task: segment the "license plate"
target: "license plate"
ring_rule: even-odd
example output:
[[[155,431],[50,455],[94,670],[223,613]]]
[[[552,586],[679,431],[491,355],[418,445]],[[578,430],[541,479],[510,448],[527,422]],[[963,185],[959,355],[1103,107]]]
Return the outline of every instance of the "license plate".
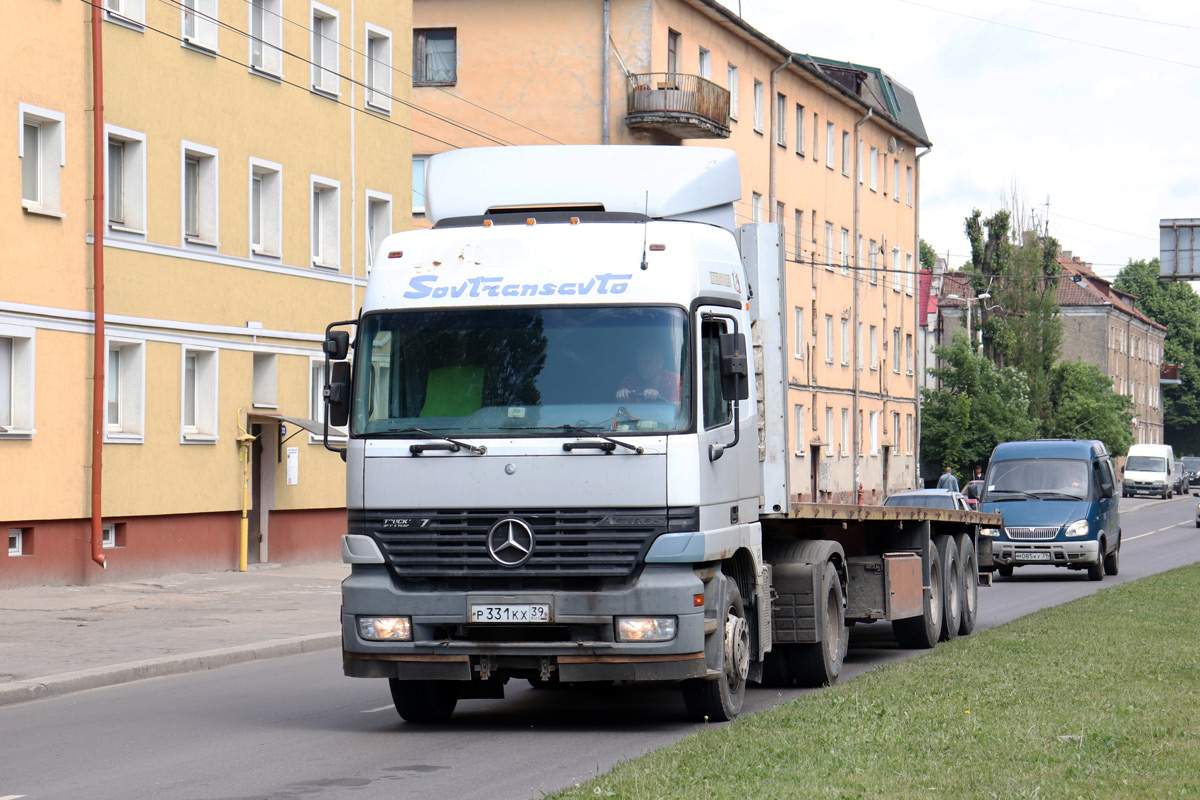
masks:
[[[546,604],[472,604],[470,608],[469,622],[474,623],[544,623],[550,621],[550,606]]]
[[[1039,552],[1018,552],[1014,554],[1014,558],[1019,561],[1050,561],[1051,557],[1049,553]]]

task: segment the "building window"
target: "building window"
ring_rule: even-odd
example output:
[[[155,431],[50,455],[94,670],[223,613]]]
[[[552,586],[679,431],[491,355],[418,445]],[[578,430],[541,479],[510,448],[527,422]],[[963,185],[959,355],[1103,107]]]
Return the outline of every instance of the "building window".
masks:
[[[61,169],[65,165],[64,114],[27,105],[22,103],[19,107],[21,127],[21,138],[19,144],[19,156],[21,160],[22,190],[22,204],[25,211],[57,215],[61,214]]]
[[[254,407],[276,408],[277,404],[276,396],[277,378],[277,355],[269,353],[257,353],[253,355],[252,394],[252,403]]]
[[[906,252],[904,266],[905,272],[904,276],[905,284],[905,293],[910,296],[914,293],[914,271],[913,254],[910,252]]]
[[[851,139],[849,131],[842,131],[841,168],[842,174],[848,178],[850,175]]]
[[[711,80],[711,52],[704,48],[700,47],[698,53],[699,76],[707,80]]]
[[[892,424],[891,431],[893,439],[893,452],[899,454],[901,442],[900,412],[892,412]]]
[[[913,338],[912,334],[905,334],[905,354],[906,374],[911,376],[913,373]]]
[[[781,202],[777,202],[776,207],[776,213],[773,221],[777,222],[781,228],[781,234],[785,233],[786,217],[786,208],[785,204]]]
[[[108,226],[111,231],[136,234],[144,236],[146,231],[146,185],[145,136],[141,133],[106,125],[108,146],[106,168],[106,201]]]
[[[826,452],[832,455],[834,446],[834,437],[833,432],[834,424],[833,409],[829,406],[825,406],[825,438]]]
[[[34,375],[35,329],[0,324],[0,438],[29,438],[34,432]]]
[[[781,146],[787,147],[787,100],[784,94],[778,93],[776,100],[776,142]]]
[[[366,104],[378,110],[391,112],[392,72],[392,39],[390,31],[367,24],[366,29],[367,52],[366,65]]]
[[[856,355],[855,365],[856,369],[861,370],[863,366],[864,345],[863,328],[863,323],[859,321],[856,325],[855,335],[855,357]]]
[[[859,139],[857,145],[856,164],[857,162],[857,180],[860,185],[864,183],[865,176],[864,173],[864,156],[865,142],[861,139]]]
[[[218,354],[216,350],[184,348],[182,354],[181,411],[181,441],[213,443],[217,440],[218,392]]]
[[[879,347],[877,325],[869,325],[869,338],[870,358],[869,365],[870,369],[874,370],[878,368],[879,358]]]
[[[249,0],[249,63],[253,69],[277,76],[282,75],[282,29],[281,0]]]
[[[794,256],[796,261],[802,261],[803,229],[803,212],[797,208],[794,213],[794,222],[795,226],[794,237],[794,243],[795,251]]]
[[[218,0],[181,0],[182,42],[216,52],[218,43]]]
[[[841,362],[842,366],[848,366],[850,350],[849,320],[842,318],[840,321],[840,340]]]
[[[754,192],[752,194],[752,221],[755,223],[761,223],[763,215],[763,197],[760,193]]]
[[[366,230],[366,255],[365,264],[368,272],[373,268],[378,250],[384,238],[392,232],[392,198],[390,194],[367,191]]]
[[[906,454],[911,455],[913,452],[913,444],[915,436],[914,429],[914,417],[910,414],[906,414],[906,441],[905,439]]]
[[[812,126],[812,159],[817,162],[819,158],[818,154],[819,120],[818,113],[814,112],[812,116],[813,121]]]
[[[824,265],[826,269],[833,270],[834,251],[833,226],[832,222],[825,222],[825,250]]]
[[[852,450],[852,446],[850,422],[850,413],[848,409],[841,409],[841,451],[843,455],[849,455]]]
[[[833,319],[832,315],[826,314],[824,318],[825,320],[825,360],[827,364],[832,364],[834,356],[834,336]]]
[[[760,81],[756,79],[753,83],[753,115],[754,129],[758,132],[762,132],[764,128],[764,84]]]
[[[426,171],[428,156],[414,156],[412,160],[412,213],[416,215],[425,213],[426,207],[425,189],[426,185]]]
[[[906,192],[906,199],[907,205],[912,206],[913,204],[913,168],[910,166],[906,166],[906,178],[905,182]]]
[[[878,248],[876,240],[869,240],[868,261],[869,284],[875,285],[878,283],[877,260],[877,256]]]
[[[337,269],[340,265],[340,181],[313,176],[311,180],[311,217],[312,261],[315,266],[325,267]]]
[[[897,327],[893,329],[892,346],[892,369],[894,373],[899,374],[900,370],[900,328]]]
[[[107,18],[112,21],[127,23],[136,23],[139,28],[144,21],[144,0],[103,0]]]
[[[900,265],[900,248],[892,248],[892,256],[891,267],[893,279],[893,291],[900,292],[902,288],[903,281],[903,277]]]
[[[107,352],[108,356],[105,379],[106,407],[106,442],[142,442],[144,432],[144,423],[145,347],[143,342],[110,340]]]
[[[879,412],[874,410],[869,412],[870,440],[870,448],[869,453],[872,455],[878,455],[880,448]]]
[[[795,404],[794,409],[793,427],[794,435],[794,453],[798,456],[805,456],[806,443],[804,425],[805,415],[805,407],[800,404]]]
[[[457,53],[455,28],[440,28],[436,29],[413,29],[413,56],[414,60],[412,76],[414,86],[452,85],[456,83],[456,69]]]
[[[894,159],[893,164],[893,198],[895,202],[899,202],[900,198],[899,194],[900,182],[900,163],[898,159]]]
[[[871,191],[876,192],[878,189],[878,149],[875,147],[870,147],[870,178],[869,187]]]
[[[795,306],[794,311],[794,321],[795,329],[794,338],[795,342],[794,353],[794,357],[799,360],[803,360],[805,351],[804,309]]]
[[[668,29],[667,38],[667,65],[666,72],[669,73],[668,80],[677,84],[679,68],[679,51],[681,43],[681,36],[678,32]]]
[[[850,234],[848,230],[843,228],[841,231],[841,246],[840,259],[841,271],[843,275],[849,275]]]
[[[217,150],[185,141],[182,146],[183,173],[182,177],[183,197],[182,201],[184,242],[215,247],[219,244],[218,218],[218,169]]]
[[[336,96],[340,92],[339,68],[339,22],[338,13],[335,9],[313,2],[311,14],[312,34],[310,57],[312,68],[312,88],[317,91]]]
[[[106,549],[125,548],[125,523],[106,523],[102,525],[102,548]]]
[[[730,94],[730,110],[729,115],[731,119],[736,121],[738,117],[739,83],[739,72],[738,67],[732,64],[727,64],[727,88]]]
[[[25,529],[19,528],[8,528],[8,555],[12,557],[26,555],[28,537]]]
[[[826,122],[826,166],[831,169],[835,168],[836,146],[836,126],[831,122]]]
[[[282,183],[281,164],[251,158],[250,163],[250,211],[251,255],[278,258],[282,257]]]
[[[805,127],[804,128],[805,116],[805,106],[796,103],[796,153],[802,156],[804,155]]]

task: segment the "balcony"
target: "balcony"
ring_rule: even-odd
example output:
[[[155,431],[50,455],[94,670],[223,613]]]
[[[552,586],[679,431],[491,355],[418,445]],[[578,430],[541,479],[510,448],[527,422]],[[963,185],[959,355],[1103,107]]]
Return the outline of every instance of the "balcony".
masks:
[[[629,75],[628,84],[626,122],[630,129],[665,133],[680,139],[726,138],[730,136],[729,119],[730,95],[727,90],[699,76],[677,73],[646,73]]]

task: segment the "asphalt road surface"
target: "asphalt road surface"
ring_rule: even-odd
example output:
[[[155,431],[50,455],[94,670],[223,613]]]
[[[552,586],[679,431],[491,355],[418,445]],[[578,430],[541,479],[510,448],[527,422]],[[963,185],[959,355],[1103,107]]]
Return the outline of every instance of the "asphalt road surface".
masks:
[[[304,800],[444,797],[459,800],[525,800],[568,785],[677,740],[703,727],[688,720],[677,689],[632,688],[591,691],[564,689],[535,690],[520,682],[510,682],[505,700],[462,700],[450,724],[426,727],[402,723],[392,707],[386,681],[343,678],[339,651],[327,651],[145,681],[0,708],[0,800],[76,798],[116,800],[139,797],[167,800],[297,799]],[[984,628],[1127,581],[1200,560],[1200,531],[1195,526],[1196,499],[1184,496],[1173,500],[1122,499],[1123,540],[1120,575],[1092,583],[1084,573],[1027,566],[981,590],[979,626]],[[918,655],[895,647],[888,624],[855,626],[842,680],[850,679],[875,665]],[[752,713],[805,693],[801,690],[750,689],[745,713]]]

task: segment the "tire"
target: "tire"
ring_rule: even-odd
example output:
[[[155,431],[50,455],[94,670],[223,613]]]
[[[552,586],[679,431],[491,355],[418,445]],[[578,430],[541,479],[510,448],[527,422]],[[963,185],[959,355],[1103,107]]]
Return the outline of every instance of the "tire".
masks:
[[[1010,565],[1001,565],[996,569],[1001,577],[1009,578],[1013,576],[1014,572],[1014,567]]]
[[[1120,535],[1118,532],[1118,544],[1115,550],[1104,556],[1103,563],[1105,574],[1115,576],[1119,574],[1119,564],[1120,548],[1121,542]]]
[[[433,723],[442,722],[450,718],[457,704],[457,694],[450,682],[444,681],[410,680],[389,679],[389,686],[395,707],[401,718],[410,723]]]
[[[770,651],[764,655],[763,670],[761,681],[762,685],[770,687],[791,687],[795,681],[795,677],[792,671],[789,651],[792,645],[784,643],[775,643]]]
[[[844,594],[836,567],[831,563],[826,563],[822,575],[820,594],[815,601],[824,605],[824,623],[821,632],[822,642],[797,644],[790,648],[791,670],[798,685],[804,687],[817,687],[835,683],[840,673],[848,642],[848,629],[845,624]]]
[[[750,631],[739,590],[732,579],[725,578],[721,611],[725,623],[713,635],[718,637],[719,660],[721,675],[714,679],[692,679],[684,682],[682,687],[684,699],[689,715],[697,721],[723,722],[731,720],[739,714],[744,703],[750,656]]]
[[[962,578],[962,610],[959,629],[959,634],[964,636],[972,633],[978,617],[978,603],[979,581],[978,559],[976,549],[973,541],[968,534],[959,534],[956,543],[958,547]]]
[[[955,538],[950,535],[938,535],[935,540],[942,565],[942,583],[943,609],[941,629],[938,640],[947,641],[957,638],[961,622],[962,608],[962,572]]]
[[[1099,581],[1103,580],[1105,573],[1105,568],[1104,564],[1106,557],[1103,552],[1104,544],[1102,541],[1098,554],[1096,563],[1087,565],[1087,576],[1090,581]]]
[[[915,617],[893,620],[892,624],[894,636],[901,647],[912,649],[930,649],[937,643],[941,632],[943,599],[942,586],[942,572],[940,556],[937,548],[931,540],[927,549],[928,573],[930,577],[929,586],[930,591],[924,593],[923,613]]]

